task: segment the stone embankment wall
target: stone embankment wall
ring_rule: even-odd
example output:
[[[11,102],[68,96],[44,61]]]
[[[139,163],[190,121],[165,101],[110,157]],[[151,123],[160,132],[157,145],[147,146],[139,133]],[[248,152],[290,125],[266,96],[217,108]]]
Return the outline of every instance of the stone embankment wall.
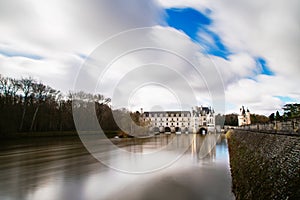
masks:
[[[233,183],[232,188],[237,200],[257,199],[276,199],[280,200],[293,199],[300,199],[300,137],[298,136],[260,133],[251,131],[251,132],[243,130],[230,130],[227,134],[229,143],[230,163]]]
[[[300,135],[300,118],[296,118],[294,119],[290,119],[286,121],[274,121],[269,123],[263,124],[253,124],[237,127],[238,129],[247,130],[251,130],[263,132],[272,133],[282,134],[293,135]]]

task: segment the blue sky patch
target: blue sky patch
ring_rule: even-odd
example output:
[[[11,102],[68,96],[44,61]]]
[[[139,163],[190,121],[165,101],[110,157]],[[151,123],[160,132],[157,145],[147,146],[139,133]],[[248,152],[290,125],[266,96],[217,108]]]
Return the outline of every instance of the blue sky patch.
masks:
[[[210,19],[200,12],[194,9],[190,8],[182,8],[184,9],[178,8],[171,8],[166,10],[166,12],[168,16],[166,20],[167,20],[168,25],[172,27],[182,31],[188,35],[188,36],[194,40],[197,40],[197,35],[199,28],[204,27],[202,26],[210,25],[212,21]]]
[[[26,53],[7,51],[0,50],[0,54],[1,54],[7,57],[23,57],[36,60],[40,60],[44,58],[42,57],[41,56],[27,53]]]
[[[260,73],[266,75],[273,76],[274,74],[273,70],[272,72],[271,69],[268,67],[267,62],[262,58],[260,57],[256,59],[256,62],[258,66],[261,70]]]
[[[214,32],[210,31],[208,27],[212,24],[212,20],[204,14],[194,9],[190,8],[171,8],[166,10],[167,16],[166,21],[169,26],[182,31],[187,35],[194,41],[200,44],[206,51],[202,53],[206,53],[217,56],[227,59],[231,53],[222,42],[220,37]],[[208,37],[204,38],[198,35],[202,33]],[[204,12],[210,15],[210,9]]]
[[[297,102],[296,99],[292,98],[288,96],[274,96],[280,99],[282,101],[286,103]]]
[[[205,40],[204,38],[198,37],[198,38],[197,42],[203,46],[207,52],[209,54],[221,57],[225,59],[228,59],[228,56],[232,54],[222,42],[220,37],[218,35],[211,31],[206,29],[203,29],[203,33],[207,34],[211,39],[213,42]]]

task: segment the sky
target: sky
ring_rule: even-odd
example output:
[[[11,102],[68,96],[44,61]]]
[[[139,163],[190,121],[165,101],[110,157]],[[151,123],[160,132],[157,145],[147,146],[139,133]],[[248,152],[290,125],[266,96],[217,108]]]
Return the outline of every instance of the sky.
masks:
[[[281,111],[284,104],[300,101],[300,66],[300,21],[300,0],[276,0],[213,0],[100,0],[54,0],[45,2],[32,0],[5,0],[0,2],[0,75],[18,78],[30,76],[65,93],[80,89],[92,92],[100,92],[112,98],[112,105],[116,107],[124,105],[133,110],[142,107],[146,110],[161,109],[167,110],[180,108],[185,109],[191,105],[215,105],[217,101],[224,103],[224,113],[238,113],[242,104],[254,113],[269,115],[277,110]]]

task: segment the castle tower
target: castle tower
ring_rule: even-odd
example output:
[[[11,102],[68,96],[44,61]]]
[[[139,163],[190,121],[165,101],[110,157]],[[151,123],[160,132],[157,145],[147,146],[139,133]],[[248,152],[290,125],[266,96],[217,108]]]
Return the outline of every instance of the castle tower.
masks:
[[[249,109],[247,109],[246,114],[246,119],[247,125],[251,124],[250,112]]]
[[[250,113],[249,109],[247,109],[247,112],[244,107],[243,105],[241,109],[240,107],[240,114],[238,116],[238,126],[248,125],[251,124]]]

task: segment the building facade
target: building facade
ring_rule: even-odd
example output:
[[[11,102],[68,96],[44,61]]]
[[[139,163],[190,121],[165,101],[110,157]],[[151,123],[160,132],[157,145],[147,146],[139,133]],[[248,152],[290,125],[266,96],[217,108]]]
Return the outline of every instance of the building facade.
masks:
[[[238,125],[240,126],[247,125],[251,124],[250,113],[249,109],[245,110],[244,106],[243,105],[241,109],[240,107],[240,114],[238,116]]]
[[[202,133],[204,134],[210,132],[215,132],[215,114],[213,109],[208,107],[203,107],[201,106],[193,108],[191,111],[165,111],[161,112],[161,111],[142,112],[142,119],[147,123],[149,127],[152,132],[169,133]]]

